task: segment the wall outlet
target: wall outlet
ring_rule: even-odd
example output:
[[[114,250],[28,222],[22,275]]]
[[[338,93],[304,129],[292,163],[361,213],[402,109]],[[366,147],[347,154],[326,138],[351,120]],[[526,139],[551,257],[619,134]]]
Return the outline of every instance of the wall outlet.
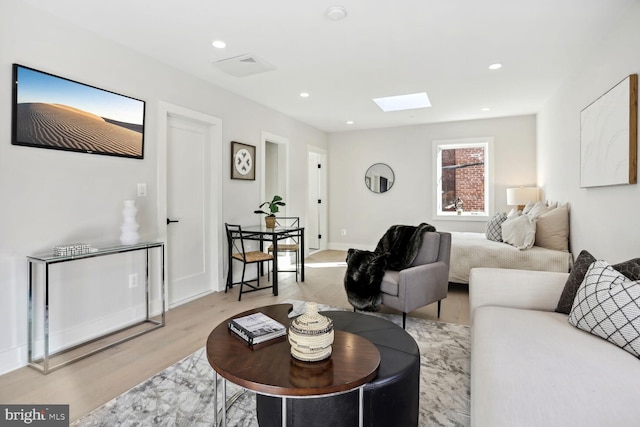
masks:
[[[129,274],[129,288],[134,288],[138,286],[138,274],[136,273],[131,273],[133,274]]]
[[[345,229],[341,229],[341,234],[342,236],[346,236],[347,234],[347,230]]]

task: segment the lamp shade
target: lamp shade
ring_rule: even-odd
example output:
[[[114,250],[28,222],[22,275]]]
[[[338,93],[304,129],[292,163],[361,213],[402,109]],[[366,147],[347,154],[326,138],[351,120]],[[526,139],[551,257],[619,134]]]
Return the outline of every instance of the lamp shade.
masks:
[[[507,205],[525,205],[529,202],[535,202],[539,200],[539,193],[537,187],[520,187],[516,188],[507,188]]]

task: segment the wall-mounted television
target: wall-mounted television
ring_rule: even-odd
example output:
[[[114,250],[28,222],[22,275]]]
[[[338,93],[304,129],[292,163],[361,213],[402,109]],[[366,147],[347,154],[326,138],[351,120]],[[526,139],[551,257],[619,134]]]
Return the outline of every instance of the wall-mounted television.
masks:
[[[17,145],[143,159],[144,137],[145,103],[146,102],[13,63],[13,79],[12,144]]]

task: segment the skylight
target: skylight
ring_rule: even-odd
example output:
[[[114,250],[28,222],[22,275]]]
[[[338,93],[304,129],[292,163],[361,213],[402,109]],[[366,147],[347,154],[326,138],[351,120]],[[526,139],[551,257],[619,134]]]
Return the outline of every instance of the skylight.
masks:
[[[427,95],[426,92],[412,94],[378,98],[374,98],[373,100],[384,112],[405,110],[431,107],[431,104]]]

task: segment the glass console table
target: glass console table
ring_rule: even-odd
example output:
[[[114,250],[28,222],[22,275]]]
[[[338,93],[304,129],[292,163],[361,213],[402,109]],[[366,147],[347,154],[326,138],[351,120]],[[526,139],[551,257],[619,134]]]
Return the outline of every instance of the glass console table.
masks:
[[[165,309],[164,242],[141,242],[136,244],[126,245],[114,244],[91,247],[89,252],[78,254],[57,256],[52,253],[28,256],[29,273],[28,318],[28,365],[45,374],[91,355],[161,327],[165,326]],[[54,264],[69,262],[90,258],[124,253],[133,251],[145,251],[145,282],[146,318],[128,326],[88,340],[72,347],[51,354],[49,346],[49,267]],[[34,300],[34,271],[40,265],[43,270],[42,291],[43,352],[41,357],[34,359],[35,335],[33,329],[36,318],[36,308]],[[161,270],[159,277],[159,284],[161,300],[161,313],[151,317],[150,306],[149,260],[152,248],[160,250]],[[99,344],[88,351],[81,352],[57,364],[52,363],[52,357],[76,351],[91,343]],[[116,337],[115,341],[104,343],[106,337]]]

